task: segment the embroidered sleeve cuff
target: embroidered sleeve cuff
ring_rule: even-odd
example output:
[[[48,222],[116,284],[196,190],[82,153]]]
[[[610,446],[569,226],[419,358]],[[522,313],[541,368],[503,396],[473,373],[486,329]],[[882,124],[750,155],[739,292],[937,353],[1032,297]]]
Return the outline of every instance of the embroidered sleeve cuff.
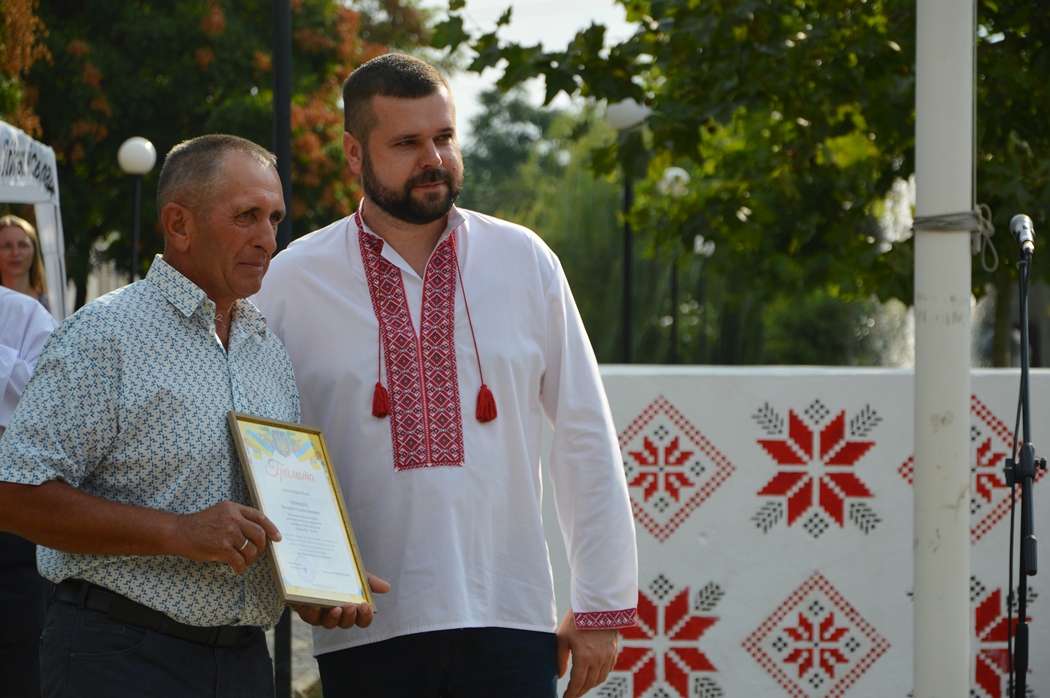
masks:
[[[625,610],[574,613],[574,619],[578,629],[608,629],[634,627],[637,623],[637,608],[623,609]]]

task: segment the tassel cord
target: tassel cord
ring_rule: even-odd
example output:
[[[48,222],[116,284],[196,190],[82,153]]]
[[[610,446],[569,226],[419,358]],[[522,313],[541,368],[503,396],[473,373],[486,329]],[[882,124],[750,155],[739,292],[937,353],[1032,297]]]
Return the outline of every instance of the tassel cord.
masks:
[[[480,356],[474,331],[463,279],[463,275],[458,260],[458,249],[453,238],[453,257],[456,266],[457,276],[463,299],[473,344],[481,382],[481,387],[479,391],[476,410],[476,420],[485,423],[495,420],[498,414],[494,397],[484,380],[481,364]]]

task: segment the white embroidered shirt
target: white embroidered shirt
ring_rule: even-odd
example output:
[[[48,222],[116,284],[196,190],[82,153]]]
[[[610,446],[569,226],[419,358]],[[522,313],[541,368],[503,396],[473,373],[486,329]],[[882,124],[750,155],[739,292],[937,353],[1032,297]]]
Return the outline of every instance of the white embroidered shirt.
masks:
[[[634,527],[618,444],[596,362],[558,260],[533,232],[499,220],[453,207],[448,225],[421,279],[393,249],[350,217],[296,241],[275,258],[256,301],[288,348],[303,398],[304,423],[324,428],[366,569],[391,582],[393,591],[376,599],[379,612],[369,629],[314,630],[315,652],[321,653],[401,635],[449,628],[494,626],[553,632],[557,625],[552,576],[541,519],[541,443],[544,418],[554,423],[554,437],[549,463],[555,499],[572,569],[572,606],[582,627],[621,627],[635,624],[637,569]],[[494,395],[499,417],[483,424],[474,415],[480,388],[478,354],[485,381]],[[371,405],[377,379],[389,390],[390,416],[374,418]],[[474,337],[464,305],[465,288]]]

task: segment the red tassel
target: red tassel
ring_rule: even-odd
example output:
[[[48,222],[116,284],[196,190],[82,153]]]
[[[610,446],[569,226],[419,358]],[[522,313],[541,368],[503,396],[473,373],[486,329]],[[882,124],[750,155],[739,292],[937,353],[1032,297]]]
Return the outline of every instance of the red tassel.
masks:
[[[476,412],[476,416],[477,420],[483,423],[493,421],[497,416],[497,410],[493,394],[485,384],[482,385],[479,391]]]
[[[376,385],[373,398],[372,413],[375,418],[384,418],[388,416],[390,410],[388,393],[384,386],[378,381]]]

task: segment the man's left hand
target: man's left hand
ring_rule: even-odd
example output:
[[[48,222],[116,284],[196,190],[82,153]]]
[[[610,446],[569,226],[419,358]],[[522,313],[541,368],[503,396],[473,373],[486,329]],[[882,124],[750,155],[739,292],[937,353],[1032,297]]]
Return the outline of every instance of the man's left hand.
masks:
[[[591,689],[603,683],[615,664],[618,649],[619,631],[615,629],[578,629],[575,623],[573,611],[570,609],[565,615],[557,632],[558,650],[558,670],[559,678],[563,677],[567,669],[571,653],[572,663],[570,679],[563,698],[576,698],[585,694]]]

